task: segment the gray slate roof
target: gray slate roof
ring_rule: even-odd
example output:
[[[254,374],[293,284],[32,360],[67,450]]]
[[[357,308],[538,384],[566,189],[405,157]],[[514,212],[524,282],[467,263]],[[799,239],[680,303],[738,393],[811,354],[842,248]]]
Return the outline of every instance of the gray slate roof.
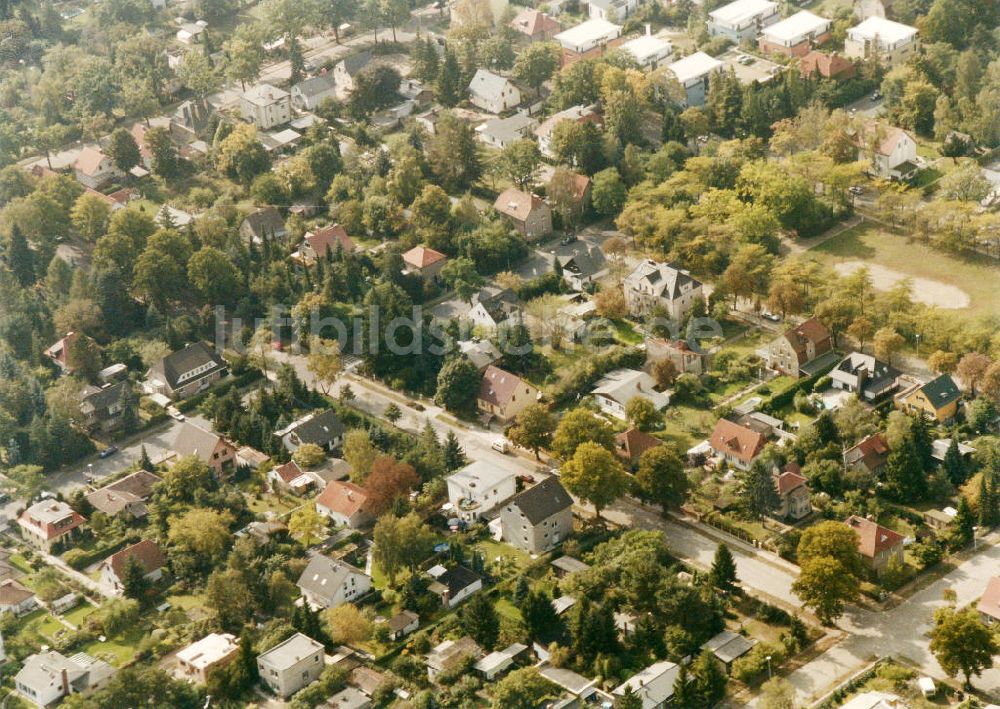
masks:
[[[297,586],[304,591],[308,591],[314,595],[332,601],[336,592],[352,574],[365,575],[363,571],[344,562],[332,559],[322,555],[315,555],[309,562],[297,582]]]
[[[299,424],[286,429],[286,433],[294,432],[302,443],[312,443],[325,448],[335,439],[342,435],[346,430],[344,425],[331,408],[315,415]]]
[[[551,476],[536,485],[521,492],[511,500],[510,505],[518,508],[532,525],[538,524],[559,512],[571,507],[573,503],[572,499],[560,482],[555,476]]]
[[[210,362],[214,362],[215,366],[201,375],[202,377],[226,367],[226,363],[214,350],[204,343],[199,341],[187,345],[182,349],[168,355],[152,367],[150,371],[160,373],[168,385],[173,389],[177,387],[179,377],[183,374]]]
[[[304,80],[295,85],[295,87],[301,95],[310,98],[321,95],[335,89],[336,83],[331,73],[318,75]]]

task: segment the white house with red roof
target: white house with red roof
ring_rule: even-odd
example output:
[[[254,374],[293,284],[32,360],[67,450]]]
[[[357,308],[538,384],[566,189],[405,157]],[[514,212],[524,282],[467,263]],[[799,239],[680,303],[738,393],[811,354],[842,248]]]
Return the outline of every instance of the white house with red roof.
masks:
[[[63,501],[47,499],[31,505],[21,514],[17,521],[24,539],[33,546],[50,551],[55,544],[67,541],[75,536],[76,530],[85,524],[86,519]]]
[[[137,543],[123,549],[107,558],[100,566],[101,582],[119,596],[124,591],[122,581],[129,559],[134,559],[141,565],[146,580],[152,582],[160,580],[163,575],[163,569],[166,563],[165,555],[155,541],[149,539],[145,539]]]
[[[870,174],[885,179],[904,180],[913,176],[918,169],[917,160],[916,140],[911,134],[901,128],[874,121],[867,121],[853,137],[854,142],[858,150],[858,159],[868,161]]]
[[[508,219],[516,230],[527,239],[533,240],[548,236],[552,233],[552,211],[548,204],[537,195],[512,188],[508,188],[497,197],[493,207],[502,215]]]
[[[772,474],[780,505],[774,510],[775,517],[797,520],[804,518],[811,512],[810,493],[806,479],[802,474],[798,463],[787,463],[781,470],[775,468]]]
[[[893,560],[903,563],[904,537],[896,532],[881,525],[874,521],[853,514],[844,522],[858,533],[858,550],[866,566],[877,576],[883,574]]]
[[[477,409],[485,415],[496,418],[502,423],[511,422],[527,405],[538,402],[540,395],[539,390],[528,382],[513,374],[491,364],[484,371],[479,393],[477,397]]]
[[[405,273],[416,275],[426,282],[436,282],[439,278],[442,269],[447,262],[447,255],[426,246],[417,246],[401,255],[406,266]]]
[[[343,226],[338,223],[315,230],[306,232],[298,250],[292,254],[292,258],[308,264],[325,257],[330,250],[335,250],[339,247],[345,253],[352,253],[356,251],[356,245],[347,233]]]
[[[509,26],[517,32],[519,37],[524,38],[529,42],[546,41],[550,40],[562,30],[559,22],[545,13],[531,8],[525,8],[511,21]]]
[[[1000,622],[1000,577],[994,576],[989,580],[985,589],[977,605],[977,609],[983,622],[989,625]]]
[[[748,469],[764,449],[767,439],[764,434],[745,425],[724,418],[720,418],[709,440],[712,450],[729,464],[737,468],[744,470]]]
[[[114,180],[123,177],[124,173],[116,167],[112,159],[98,147],[86,146],[80,152],[74,165],[75,176],[78,182],[93,189],[100,189]]]
[[[338,526],[356,529],[369,525],[375,519],[370,510],[369,496],[365,489],[351,482],[345,481],[330,481],[326,486],[315,502],[317,512]]]

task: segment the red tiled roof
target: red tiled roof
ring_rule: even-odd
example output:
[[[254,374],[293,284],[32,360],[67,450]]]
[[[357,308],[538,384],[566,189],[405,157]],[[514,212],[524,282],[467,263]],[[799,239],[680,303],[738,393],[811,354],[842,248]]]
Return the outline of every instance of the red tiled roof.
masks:
[[[75,169],[86,175],[92,175],[96,173],[106,156],[101,150],[88,146],[81,151],[74,166]]]
[[[765,438],[763,434],[721,417],[717,423],[710,440],[711,447],[719,453],[731,455],[748,464],[752,462],[763,449],[765,444]]]
[[[851,78],[856,72],[854,64],[845,58],[838,55],[814,50],[801,58],[800,63],[800,72],[804,77],[817,73],[826,78]]]
[[[130,558],[134,558],[140,562],[146,574],[150,573],[163,567],[165,563],[165,556],[157,544],[153,540],[145,539],[112,555],[107,561],[110,565],[116,577],[121,579],[124,572],[126,562]]]
[[[558,32],[561,27],[558,21],[544,13],[534,9],[524,9],[511,21],[510,26],[516,30],[524,34],[532,37],[544,33],[551,33]]]
[[[636,428],[631,428],[615,435],[615,444],[616,450],[619,456],[629,461],[637,459],[646,451],[656,447],[662,445],[662,441],[649,434],[642,431]]]
[[[293,480],[301,475],[302,471],[294,461],[290,461],[278,467],[273,471],[286,483],[290,483]]]
[[[981,613],[1000,620],[1000,577],[995,576],[990,579],[984,592],[977,606],[977,610]]]
[[[368,512],[368,494],[362,487],[350,482],[330,481],[316,500],[316,504],[349,518],[361,511]]]
[[[446,259],[446,255],[429,247],[417,246],[403,254],[402,257],[405,263],[415,268],[422,269]]]
[[[873,558],[879,553],[902,544],[904,537],[894,531],[880,525],[875,522],[852,514],[845,522],[857,532],[859,537],[858,549],[862,556],[869,558]]]
[[[484,372],[478,399],[494,406],[505,407],[513,398],[518,388],[523,384],[527,387],[533,388],[519,377],[495,366],[490,364]]]
[[[787,469],[775,477],[776,488],[779,495],[783,496],[806,484],[807,479],[796,471],[792,471]]]
[[[876,433],[862,440],[855,446],[847,451],[845,455],[848,463],[861,461],[869,471],[873,471],[886,463],[889,453],[889,447],[882,433]]]
[[[64,337],[55,343],[46,350],[45,354],[65,368],[68,364],[68,351],[80,334],[72,331],[67,333]]]
[[[7,580],[0,584],[0,606],[16,606],[34,595],[34,593],[15,580]]]
[[[525,221],[531,213],[546,206],[544,201],[539,196],[511,188],[508,188],[496,198],[494,208],[499,212],[520,221]]]
[[[324,257],[328,249],[335,248],[338,242],[345,253],[351,253],[356,250],[356,246],[343,227],[339,223],[305,234],[304,239],[319,257]]]

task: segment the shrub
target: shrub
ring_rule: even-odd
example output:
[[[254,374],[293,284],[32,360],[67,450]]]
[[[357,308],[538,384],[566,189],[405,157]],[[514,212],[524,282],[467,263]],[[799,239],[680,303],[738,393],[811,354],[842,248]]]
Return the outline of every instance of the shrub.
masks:
[[[745,684],[750,684],[765,676],[768,670],[768,657],[770,657],[770,664],[772,671],[784,661],[786,652],[783,645],[760,642],[742,657],[734,662],[732,668],[732,676]]]

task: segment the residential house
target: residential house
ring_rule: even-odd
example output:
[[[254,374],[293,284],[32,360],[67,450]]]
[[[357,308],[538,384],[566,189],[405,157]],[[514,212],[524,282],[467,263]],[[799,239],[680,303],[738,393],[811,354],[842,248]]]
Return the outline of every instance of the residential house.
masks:
[[[461,565],[457,565],[447,569],[442,566],[435,566],[428,570],[428,574],[434,579],[428,586],[428,591],[437,596],[446,608],[454,608],[467,598],[482,589],[482,580],[476,573]]]
[[[484,372],[477,400],[477,409],[485,415],[495,418],[503,424],[513,421],[522,410],[531,403],[536,403],[540,397],[540,391],[532,385],[519,377],[491,364]]]
[[[52,706],[68,695],[78,693],[82,694],[99,689],[107,683],[116,671],[111,665],[81,652],[67,657],[56,651],[49,650],[34,654],[25,659],[22,667],[14,678],[16,692],[28,702],[38,707]]]
[[[44,354],[56,364],[63,373],[71,374],[75,372],[76,368],[71,361],[72,357],[71,352],[76,342],[81,338],[89,340],[94,343],[87,335],[73,331],[69,331],[65,336],[45,350]]]
[[[809,515],[812,510],[810,500],[810,491],[807,484],[807,479],[803,476],[797,463],[789,463],[780,470],[775,468],[772,473],[777,494],[778,506],[773,512],[774,516],[781,519],[799,520]]]
[[[514,17],[509,26],[518,33],[518,37],[529,42],[535,42],[548,41],[554,38],[561,28],[559,22],[545,13],[531,8],[525,8]]]
[[[146,503],[152,495],[153,487],[163,480],[159,476],[144,470],[140,470],[87,494],[86,499],[93,508],[112,518],[125,514],[137,519],[144,517],[148,512]]]
[[[203,19],[196,22],[180,22],[178,31],[175,36],[178,42],[187,45],[191,45],[198,44],[203,42],[203,35],[208,25]]]
[[[408,610],[403,610],[388,620],[387,625],[389,633],[388,636],[391,641],[396,642],[416,631],[419,627],[420,620],[418,614]]]
[[[470,83],[469,88],[470,104],[490,113],[499,114],[520,105],[522,99],[520,91],[511,80],[484,69],[477,70]]]
[[[623,285],[625,297],[630,313],[637,317],[646,317],[660,310],[675,323],[683,320],[696,304],[702,301],[703,293],[701,282],[691,276],[689,272],[671,264],[661,263],[648,259],[639,263],[625,279]]]
[[[153,155],[147,143],[146,136],[151,126],[147,126],[144,122],[136,122],[131,127],[130,132],[140,151],[140,165],[147,171],[152,171]],[[156,120],[161,122],[160,126],[164,122],[169,126],[169,121],[161,118]]]
[[[374,520],[374,516],[370,510],[369,495],[365,489],[351,482],[343,481],[333,481],[328,483],[315,502],[317,512],[337,526],[358,529],[370,525]]]
[[[485,680],[490,682],[494,681],[503,673],[513,666],[516,658],[528,650],[528,646],[521,643],[514,643],[504,649],[492,652],[479,660],[474,666],[474,670],[482,675]]]
[[[915,138],[905,130],[894,126],[887,126],[877,121],[868,121],[861,124],[861,129],[852,136],[858,151],[858,159],[867,161],[869,173],[882,179],[901,180],[911,179],[918,170]]]
[[[356,688],[369,697],[373,696],[386,682],[389,678],[387,673],[378,671],[366,665],[359,665],[351,669],[348,678],[348,684]],[[347,653],[353,653],[353,651],[345,646],[338,647],[338,656]]]
[[[953,420],[958,412],[959,402],[962,395],[953,379],[948,374],[942,374],[926,383],[916,382],[894,396],[895,405],[900,410],[912,413],[916,413],[943,423]]]
[[[588,570],[591,567],[587,564],[574,557],[568,556],[562,556],[555,559],[551,562],[551,566],[555,569],[555,574],[557,578],[562,579],[574,573]]]
[[[529,240],[535,240],[549,236],[552,232],[552,211],[548,204],[541,198],[534,194],[518,190],[512,187],[505,190],[495,199],[494,208],[511,222],[516,231]]]
[[[650,71],[654,71],[664,65],[667,60],[673,55],[673,44],[669,41],[648,33],[628,41],[621,45],[620,50],[632,56],[640,68]]]
[[[826,327],[816,318],[811,318],[787,330],[768,344],[766,361],[768,368],[773,369],[784,375],[796,378],[800,376],[810,376],[817,371],[816,366],[809,366],[818,360],[821,366],[834,363],[834,357],[830,334]]]
[[[570,121],[578,123],[591,122],[597,125],[602,125],[602,119],[594,105],[585,106],[577,105],[554,114],[545,120],[535,131],[535,135],[538,141],[540,151],[544,157],[553,159],[557,157],[552,149],[551,140],[556,125],[563,121]]]
[[[725,418],[720,418],[717,423],[709,440],[710,448],[727,463],[741,470],[747,470],[761,453],[767,441],[767,435],[745,423],[738,423]]]
[[[179,678],[197,684],[205,684],[211,671],[228,664],[235,658],[239,651],[238,640],[234,635],[227,633],[212,633],[182,649],[176,654],[177,666],[177,674]]]
[[[951,529],[957,509],[949,507],[942,510],[934,509],[930,509],[923,512],[922,518],[925,525],[936,534],[942,534],[947,532]]]
[[[664,443],[661,440],[634,427],[632,427],[615,435],[615,453],[628,469],[635,469],[643,453]]]
[[[581,292],[589,290],[608,273],[609,269],[603,253],[600,248],[583,244],[583,248],[571,248],[577,245],[569,245],[564,253],[556,252],[555,259],[559,266],[563,279],[571,289]],[[589,183],[586,189],[589,192]]]
[[[755,40],[765,28],[778,22],[781,17],[780,9],[778,3],[767,0],[736,0],[709,13],[708,30],[711,37],[724,36],[736,45],[745,40]]]
[[[931,457],[939,463],[943,463],[948,450],[952,443],[952,438],[935,438],[931,444],[932,446]],[[958,441],[957,443],[959,455],[967,465],[970,463],[973,455],[976,451],[975,447],[970,445],[968,441],[964,442]]]
[[[172,137],[181,142],[188,144],[198,140],[204,136],[212,124],[213,108],[204,98],[196,100],[188,100],[181,102],[170,118],[169,129]]]
[[[621,37],[622,27],[604,19],[594,18],[586,21],[555,35],[553,39],[559,43],[563,50],[562,63],[566,65],[585,59],[601,56],[605,52],[618,46],[623,42]]]
[[[16,580],[8,579],[0,582],[0,613],[9,613],[15,617],[19,617],[30,612],[39,606],[34,592],[28,589]]]
[[[669,661],[661,661],[648,667],[630,678],[620,686],[613,690],[613,695],[620,696],[625,694],[627,688],[640,697],[643,709],[663,709],[670,703],[673,697],[676,679],[680,671],[679,665]]]
[[[286,699],[319,678],[325,667],[324,659],[325,651],[322,644],[303,634],[297,632],[284,641],[256,657],[259,676],[272,692],[282,698]]]
[[[723,68],[724,64],[720,61],[699,50],[668,65],[667,69],[673,74],[685,91],[684,103],[690,107],[699,107],[704,105],[711,75]]]
[[[605,413],[623,420],[626,418],[626,408],[633,399],[642,398],[649,400],[657,411],[661,411],[669,405],[670,397],[668,393],[656,391],[654,378],[642,370],[618,369],[608,373],[600,380],[592,391],[599,408]]]
[[[311,443],[331,452],[341,445],[346,428],[331,408],[320,412],[312,412],[302,417],[283,429],[278,431],[274,434],[282,439],[282,443],[289,452],[293,453],[302,445]]]
[[[260,83],[242,93],[240,105],[243,119],[256,126],[260,130],[269,130],[277,126],[287,123],[291,120],[291,97],[288,92],[265,83]]]
[[[122,582],[125,569],[130,559],[136,560],[142,567],[145,579],[150,582],[161,580],[166,562],[165,555],[155,541],[149,539],[145,539],[109,556],[100,566],[101,582],[116,594],[120,594],[124,591]]]
[[[856,394],[864,402],[873,402],[887,395],[896,389],[898,372],[889,365],[878,360],[873,356],[858,352],[853,352],[847,356],[830,371],[832,388]]]
[[[800,75],[805,78],[817,75],[823,78],[842,80],[853,78],[857,71],[854,63],[836,53],[831,53],[812,50],[800,59],[799,66]]]
[[[267,473],[266,479],[272,490],[276,492],[292,493],[298,495],[304,495],[317,484],[317,479],[303,471],[294,460],[283,464],[275,466]]]
[[[472,638],[465,636],[457,640],[447,640],[434,647],[425,657],[425,664],[427,668],[428,679],[433,680],[440,674],[456,668],[470,658],[477,659],[483,656],[483,650]]]
[[[158,226],[165,229],[176,229],[181,230],[193,226],[195,219],[195,215],[191,213],[168,204],[163,204],[157,212],[155,219]]]
[[[616,23],[622,23],[636,12],[639,6],[639,0],[587,0],[588,11],[590,19],[594,19]]]
[[[292,254],[292,258],[307,264],[313,264],[316,260],[326,258],[331,249],[334,253],[339,249],[346,254],[355,252],[357,247],[341,224],[334,224],[329,226],[306,232],[297,251]]]
[[[106,433],[116,430],[122,425],[126,400],[132,393],[130,382],[119,382],[99,388],[87,385],[82,391],[79,407],[83,418],[83,425],[91,432],[101,431]],[[133,412],[138,420],[138,410]],[[139,401],[135,400],[136,406]]]
[[[96,190],[99,190],[114,181],[124,177],[124,173],[116,167],[112,158],[97,147],[86,146],[80,152],[74,165],[74,172],[76,180],[86,187]]]
[[[832,22],[807,10],[802,10],[764,29],[759,40],[759,47],[762,52],[779,54],[795,57],[804,57],[816,47],[830,39]]]
[[[354,89],[354,80],[357,74],[372,63],[374,56],[370,50],[365,50],[351,55],[340,61],[334,66],[333,73],[337,88],[337,96],[342,99],[347,98]]]
[[[146,373],[145,389],[151,394],[161,394],[175,400],[183,399],[206,390],[213,384],[226,375],[228,366],[219,354],[211,347],[200,341],[187,344],[184,348],[168,355],[153,365]]]
[[[414,118],[416,124],[423,128],[430,135],[436,135],[436,125],[441,118],[443,109],[435,107],[417,115]]]
[[[372,705],[370,698],[360,690],[352,686],[348,686],[327,699],[323,704],[319,705],[319,709],[370,709]]]
[[[509,117],[491,119],[477,126],[475,130],[479,139],[486,144],[501,150],[520,140],[530,138],[538,125],[538,121],[525,113],[519,112]]]
[[[539,666],[539,674],[571,696],[570,704],[558,704],[559,709],[567,709],[595,704],[600,707],[603,702],[595,702],[593,698],[602,696],[603,692],[597,689],[597,680],[592,680],[566,668],[553,666],[546,661]],[[613,700],[608,699],[608,704],[613,706]]]
[[[873,16],[866,19],[858,25],[848,29],[844,45],[844,53],[847,58],[863,61],[873,59],[883,68],[888,69],[907,62],[919,50],[918,30],[914,27],[889,20],[884,17]]]
[[[217,478],[222,479],[229,476],[236,468],[236,446],[225,437],[202,428],[189,421],[185,421],[178,431],[171,449],[180,457],[192,456],[204,463],[211,469]]]
[[[298,110],[314,111],[325,99],[336,99],[336,81],[332,73],[322,74],[301,81],[292,86],[290,94],[291,105]]]
[[[402,254],[402,258],[406,266],[406,273],[419,277],[423,282],[436,283],[440,278],[441,271],[447,262],[447,255],[425,246],[417,246]]]
[[[710,652],[726,669],[727,673],[731,670],[733,662],[741,657],[751,650],[756,643],[756,641],[733,631],[723,630],[701,646],[701,650]]]
[[[551,550],[571,535],[573,530],[572,499],[561,484],[556,476],[550,476],[539,483],[517,494],[504,505],[500,515],[502,538],[511,545],[533,554],[540,554]]]
[[[450,504],[454,507],[459,517],[468,522],[474,522],[502,504],[516,493],[516,475],[508,470],[481,460],[472,462],[454,473],[447,478],[448,495]]]
[[[85,524],[86,519],[63,501],[51,499],[44,499],[31,505],[19,516],[17,521],[23,538],[32,546],[48,551],[52,550],[53,546],[67,542],[76,536],[77,530]]]
[[[985,589],[977,605],[977,609],[983,622],[988,625],[992,625],[1000,620],[1000,576],[993,576],[989,580]]]
[[[312,557],[297,582],[305,601],[315,608],[333,608],[347,602],[354,602],[368,593],[372,586],[371,576],[345,562],[335,560],[321,554]]]
[[[646,370],[652,372],[655,364],[669,359],[678,375],[686,373],[699,375],[708,370],[710,355],[698,347],[697,342],[680,339],[670,339],[650,337],[646,339]]]
[[[273,242],[284,240],[288,234],[284,221],[277,209],[273,205],[259,208],[248,214],[240,226],[239,231],[241,238],[247,243],[262,244],[265,239]]]
[[[456,343],[461,353],[481,372],[485,371],[489,366],[498,363],[503,357],[494,343],[487,339],[474,338],[469,340],[459,341]]]
[[[880,477],[884,471],[890,452],[888,444],[882,433],[876,433],[862,440],[844,452],[843,456],[845,468],[849,471],[854,471],[866,473],[874,477]]]
[[[486,286],[473,296],[472,300],[473,304],[466,317],[476,326],[486,329],[494,330],[504,323],[519,315],[521,311],[521,302],[511,290],[498,288],[493,286]]]
[[[853,515],[844,522],[858,533],[858,550],[866,566],[877,576],[881,576],[893,561],[903,564],[903,548],[904,537],[896,532],[881,525],[874,521]]]

